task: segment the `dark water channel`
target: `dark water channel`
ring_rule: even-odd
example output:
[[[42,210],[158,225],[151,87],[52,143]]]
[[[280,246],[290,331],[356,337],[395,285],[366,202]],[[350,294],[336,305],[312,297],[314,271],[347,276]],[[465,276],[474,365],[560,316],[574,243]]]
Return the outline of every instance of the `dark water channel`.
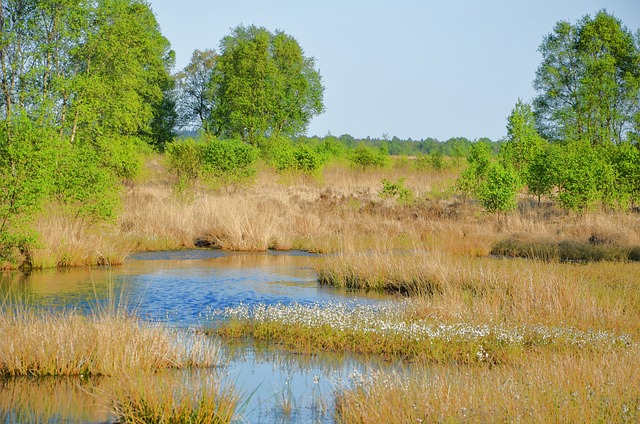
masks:
[[[164,322],[168,325],[188,329],[207,324],[207,312],[214,309],[253,304],[345,302],[372,303],[382,301],[380,297],[351,293],[317,285],[313,266],[314,256],[301,252],[231,253],[208,250],[135,254],[123,266],[110,269],[84,269],[39,271],[27,276],[22,274],[0,274],[0,295],[4,299],[26,299],[38,307],[90,309],[113,300],[121,301],[145,319]],[[354,373],[363,373],[390,365],[372,359],[327,355],[295,355],[273,348],[242,347],[226,348],[228,364],[214,371],[195,371],[190,373],[221,373],[247,399],[237,422],[260,423],[300,423],[333,422],[333,392]],[[83,422],[108,422],[111,418],[92,393],[106,382],[51,379],[21,379],[0,382],[0,422],[48,422],[52,423]]]

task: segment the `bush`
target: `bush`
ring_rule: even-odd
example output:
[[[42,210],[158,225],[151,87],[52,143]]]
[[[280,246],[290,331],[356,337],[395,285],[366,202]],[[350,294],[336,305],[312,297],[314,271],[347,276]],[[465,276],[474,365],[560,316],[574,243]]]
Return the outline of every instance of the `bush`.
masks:
[[[322,167],[322,163],[321,158],[317,155],[315,151],[308,146],[300,143],[294,151],[295,164],[297,170],[309,173],[315,173],[319,171]]]
[[[205,174],[211,176],[220,181],[229,182],[236,182],[248,179],[254,175],[256,171],[254,165],[258,156],[258,149],[253,146],[236,139],[222,140],[212,139],[202,147],[202,169]]]
[[[202,174],[202,156],[203,144],[195,141],[193,138],[180,141],[174,141],[165,145],[165,151],[168,158],[169,169],[176,174],[178,181],[178,187],[184,187],[190,185]]]
[[[376,151],[363,144],[359,144],[352,152],[350,156],[350,161],[353,166],[364,169],[370,167],[383,167],[387,164],[388,156],[381,150]]]
[[[379,192],[379,196],[383,198],[393,198],[397,199],[398,203],[403,204],[410,204],[414,202],[415,198],[414,193],[408,188],[404,186],[404,178],[401,178],[394,182],[384,179],[382,181],[383,187],[381,191]]]
[[[262,150],[262,154],[268,164],[274,168],[279,172],[298,171],[309,173],[317,173],[321,168],[325,161],[323,157],[307,144],[301,144],[295,145],[288,139],[280,137],[268,140],[261,146]]]
[[[481,204],[487,212],[493,213],[496,212],[505,212],[513,210],[517,207],[517,202],[516,197],[519,190],[519,181],[517,175],[513,169],[509,166],[505,168],[499,163],[491,163],[488,167],[485,181],[481,182],[477,189],[476,194]]]

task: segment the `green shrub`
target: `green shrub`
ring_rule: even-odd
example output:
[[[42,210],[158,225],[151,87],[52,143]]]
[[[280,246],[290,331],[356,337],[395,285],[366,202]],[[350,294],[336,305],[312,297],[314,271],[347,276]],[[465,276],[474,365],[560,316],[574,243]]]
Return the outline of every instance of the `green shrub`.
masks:
[[[413,192],[408,188],[404,186],[404,178],[400,178],[395,182],[390,181],[386,179],[383,179],[382,182],[383,187],[379,194],[380,197],[389,199],[390,198],[394,198],[401,204],[410,204],[415,201],[415,197]]]
[[[316,173],[321,169],[322,165],[322,161],[320,156],[312,149],[308,146],[304,144],[299,144],[294,151],[295,165],[297,170],[309,173]]]
[[[505,212],[513,210],[517,207],[517,202],[516,197],[519,190],[519,180],[514,170],[509,166],[505,168],[499,163],[492,163],[488,166],[486,180],[480,183],[476,191],[477,198],[486,211],[491,213],[498,212]]]
[[[282,137],[274,137],[263,141],[260,146],[262,155],[266,162],[278,172],[283,172],[295,169],[296,167],[295,149],[292,143],[289,139]]]
[[[258,156],[258,149],[238,139],[220,140],[213,138],[202,147],[202,170],[206,175],[211,176],[220,181],[229,182],[236,182],[245,180],[255,175],[256,170],[254,166]]]
[[[165,145],[165,151],[168,158],[169,169],[176,174],[179,187],[185,187],[192,184],[202,173],[202,156],[203,144],[198,142],[190,138],[183,140],[176,140]]]
[[[429,170],[431,167],[431,163],[429,155],[419,154],[414,161],[414,166],[417,170],[426,171],[424,170]]]
[[[337,138],[331,137],[326,137],[324,140],[315,146],[315,151],[321,159],[323,163],[342,158],[345,156],[346,152],[344,145]]]
[[[438,150],[429,155],[429,161],[431,165],[432,168],[437,171],[444,169],[443,154],[441,151]]]
[[[381,149],[377,151],[368,147],[363,144],[359,144],[352,152],[350,156],[350,161],[353,166],[364,169],[370,167],[384,167],[388,161],[388,155],[385,155]]]

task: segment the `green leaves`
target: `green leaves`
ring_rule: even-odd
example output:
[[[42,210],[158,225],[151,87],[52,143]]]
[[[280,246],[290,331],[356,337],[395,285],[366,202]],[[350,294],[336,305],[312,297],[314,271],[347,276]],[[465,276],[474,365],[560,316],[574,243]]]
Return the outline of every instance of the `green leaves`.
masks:
[[[112,218],[120,202],[119,179],[134,177],[140,168],[139,151],[146,142],[161,142],[171,135],[172,105],[168,96],[173,84],[167,68],[172,65],[168,41],[161,35],[155,18],[148,4],[140,0],[62,0],[53,2],[34,0],[4,0],[0,12],[0,149],[0,255],[19,249],[28,262],[28,249],[37,240],[32,229],[32,216],[44,202],[51,202],[71,217],[89,222]]]
[[[498,162],[493,162],[487,168],[486,179],[479,184],[477,188],[477,195],[478,199],[485,210],[490,213],[499,212],[505,212],[513,210],[517,207],[517,202],[516,197],[520,188],[520,181],[517,174],[511,166],[504,166]]]
[[[546,138],[553,140],[586,139],[593,145],[622,142],[638,131],[637,117],[640,112],[640,105],[637,100],[640,95],[640,47],[629,30],[617,19],[605,11],[600,11],[594,17],[586,16],[575,25],[560,21],[553,32],[545,37],[539,49],[543,56],[543,60],[537,71],[534,87],[540,93],[534,102],[538,127]]]
[[[319,73],[315,68],[314,59],[305,57],[301,48],[294,38],[282,32],[271,33],[264,28],[252,26],[248,27],[239,26],[220,42],[220,55],[217,59],[210,83],[213,90],[213,100],[209,127],[218,134],[230,137],[238,137],[256,146],[261,140],[270,136],[287,135],[293,136],[304,132],[312,117],[322,112],[324,108],[322,103],[323,89]]]

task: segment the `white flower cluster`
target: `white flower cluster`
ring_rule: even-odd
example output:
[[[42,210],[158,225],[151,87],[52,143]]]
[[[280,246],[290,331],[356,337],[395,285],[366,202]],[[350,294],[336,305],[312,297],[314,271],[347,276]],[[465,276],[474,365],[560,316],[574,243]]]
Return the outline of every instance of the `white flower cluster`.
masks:
[[[296,303],[288,305],[281,304],[269,305],[260,304],[252,306],[246,305],[211,311],[208,315],[209,319],[218,320],[233,319],[243,321],[251,321],[257,324],[275,322],[285,325],[298,325],[310,328],[329,327],[335,331],[344,331],[380,334],[395,337],[399,336],[412,341],[467,342],[483,342],[489,340],[505,345],[543,345],[559,343],[575,345],[579,347],[596,346],[602,347],[633,344],[632,337],[625,335],[617,335],[603,331],[583,331],[568,327],[555,327],[540,325],[525,325],[515,326],[459,323],[447,324],[412,320],[407,312],[411,307],[411,301],[387,302],[371,305],[348,302],[303,305]]]

